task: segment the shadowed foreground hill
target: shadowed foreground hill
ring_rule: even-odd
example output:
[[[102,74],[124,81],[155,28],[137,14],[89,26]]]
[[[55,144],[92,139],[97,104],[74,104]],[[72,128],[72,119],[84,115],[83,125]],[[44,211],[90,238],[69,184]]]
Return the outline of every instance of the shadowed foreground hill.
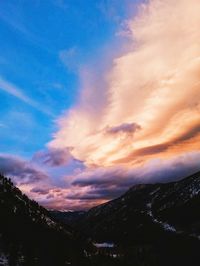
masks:
[[[111,254],[115,257],[115,263],[111,262],[104,265],[132,265],[137,266],[144,265],[151,266],[185,265],[198,266],[200,261],[200,172],[179,181],[163,184],[144,184],[134,186],[119,198],[99,206],[93,208],[80,217],[80,219],[74,223],[74,227],[84,234],[86,238],[90,238],[95,243],[114,243],[114,249],[110,248],[104,249],[104,256]],[[100,263],[94,255],[95,265],[100,265],[104,266],[103,262]]]
[[[67,227],[65,228],[53,220],[52,219],[47,210],[40,206],[36,202],[31,200],[17,188],[13,184],[10,180],[1,175],[0,176],[0,254],[0,259],[1,265],[17,266],[21,266],[25,265],[29,266],[34,265],[48,266],[71,265],[82,265],[82,255],[80,247],[74,239],[73,232]]]

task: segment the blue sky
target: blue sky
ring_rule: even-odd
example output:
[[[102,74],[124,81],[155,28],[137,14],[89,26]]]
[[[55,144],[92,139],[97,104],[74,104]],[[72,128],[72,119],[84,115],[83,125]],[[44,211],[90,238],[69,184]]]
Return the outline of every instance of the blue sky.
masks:
[[[29,158],[37,151],[43,148],[46,143],[50,140],[52,135],[55,130],[55,119],[65,110],[72,106],[76,100],[79,88],[79,70],[82,65],[87,65],[101,57],[101,53],[108,43],[116,40],[115,32],[120,23],[127,15],[125,11],[125,1],[83,0],[53,0],[49,1],[31,0],[30,1],[20,0],[0,1],[0,34],[1,38],[0,47],[0,99],[1,103],[0,116],[0,149],[2,153],[18,155]],[[21,92],[26,99],[22,99],[14,94],[5,90],[5,86]]]

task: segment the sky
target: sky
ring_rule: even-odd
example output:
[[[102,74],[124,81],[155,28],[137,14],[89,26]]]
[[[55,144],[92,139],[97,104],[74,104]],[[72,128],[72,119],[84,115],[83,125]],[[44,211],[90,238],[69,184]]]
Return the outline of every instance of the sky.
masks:
[[[105,202],[121,195],[132,185],[142,183],[167,182],[180,179],[200,169],[200,48],[199,44],[200,34],[200,0],[50,0],[46,1],[36,0],[2,0],[0,4],[0,104],[0,171],[10,177],[19,188],[30,197],[49,209],[68,210],[84,210]]]

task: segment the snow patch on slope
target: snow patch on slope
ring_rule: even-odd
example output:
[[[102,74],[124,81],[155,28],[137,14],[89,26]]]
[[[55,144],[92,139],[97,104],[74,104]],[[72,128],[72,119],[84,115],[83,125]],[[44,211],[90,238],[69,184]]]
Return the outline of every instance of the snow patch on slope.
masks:
[[[174,226],[171,225],[167,223],[157,219],[157,218],[154,217],[152,210],[152,203],[148,203],[147,206],[147,214],[152,218],[153,222],[154,222],[161,225],[166,231],[177,232],[177,231]]]

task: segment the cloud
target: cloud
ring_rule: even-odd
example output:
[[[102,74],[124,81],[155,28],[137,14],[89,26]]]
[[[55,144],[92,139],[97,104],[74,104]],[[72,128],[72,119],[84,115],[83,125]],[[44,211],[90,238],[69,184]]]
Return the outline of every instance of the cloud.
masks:
[[[175,2],[171,0],[162,1],[158,0],[151,0],[139,5],[137,14],[131,19],[123,23],[123,33],[126,50],[121,49],[118,55],[114,57],[110,68],[106,67],[103,72],[97,74],[88,67],[82,67],[80,72],[82,87],[78,103],[61,117],[58,121],[59,130],[54,134],[53,139],[48,145],[48,149],[62,150],[69,149],[72,157],[83,162],[86,168],[65,177],[70,186],[54,195],[55,204],[52,199],[47,203],[58,208],[69,205],[73,208],[87,208],[117,196],[134,184],[142,183],[165,182],[176,180],[199,170],[200,157],[198,151],[200,147],[200,82],[199,78],[200,68],[200,48],[198,44],[200,37],[199,25],[200,17],[200,2],[196,0],[179,0]],[[65,54],[74,57],[73,49]]]
[[[199,139],[200,133],[200,125],[198,124],[186,131],[181,135],[167,142],[163,142],[162,144],[158,144],[150,146],[136,150],[127,156],[127,157],[117,161],[115,161],[119,163],[137,160],[141,155],[144,159],[146,155],[148,159],[151,155],[160,154],[163,152],[167,153],[171,153],[170,149],[176,152],[180,150],[184,144],[184,148],[188,146],[192,151],[192,149],[196,150],[196,142],[197,141],[193,142],[195,138]]]
[[[134,18],[126,22],[128,40],[127,51],[113,59],[113,66],[105,70],[103,83],[98,82],[98,89],[95,82],[91,82],[89,87],[83,87],[79,103],[63,116],[60,119],[58,123],[60,128],[50,143],[48,147],[60,149],[71,147],[71,153],[73,157],[84,162],[86,166],[110,167],[121,164],[129,167],[141,161],[146,162],[154,158],[168,158],[195,150],[200,149],[200,136],[199,132],[200,120],[200,83],[199,79],[200,63],[200,50],[198,43],[200,36],[199,25],[200,15],[198,11],[200,7],[200,2],[196,0],[189,1],[183,0],[174,1],[170,0],[163,1],[153,0],[140,5],[138,13]],[[86,80],[90,80],[90,76],[87,71],[82,73]],[[134,134],[134,139],[130,138],[130,134],[121,134],[132,130]],[[139,125],[142,130],[135,130],[135,125]],[[116,134],[105,134],[105,128],[108,132]]]
[[[109,126],[106,130],[106,132],[110,134],[116,134],[120,133],[133,134],[138,130],[142,128],[137,124],[135,123],[125,123],[121,124],[121,125],[109,128]]]
[[[68,199],[83,199],[85,200],[100,199],[105,201],[111,199],[115,198],[121,195],[125,192],[132,186],[136,184],[143,184],[160,182],[162,183],[169,182],[181,179],[192,174],[196,171],[199,171],[200,159],[200,152],[192,152],[167,160],[154,159],[147,164],[140,166],[142,167],[129,168],[129,169],[120,167],[100,168],[93,170],[89,170],[84,172],[77,175],[72,183],[71,188],[73,192],[73,185],[75,193],[72,193],[67,196]],[[86,188],[83,194],[79,192],[79,188]]]
[[[38,163],[45,164],[52,167],[57,167],[59,166],[68,164],[73,158],[70,153],[70,149],[68,148],[64,149],[50,149],[42,151],[37,152],[33,157],[33,161],[37,162]]]
[[[46,114],[51,115],[52,115],[49,110],[48,110],[44,107],[30,98],[26,95],[24,93],[21,89],[12,83],[6,80],[0,76],[0,90],[4,91],[9,94],[15,97],[21,101],[38,110]]]
[[[36,198],[43,205],[49,208],[56,209],[65,210],[84,210],[118,197],[124,193],[132,186],[138,184],[162,182],[163,183],[181,179],[199,170],[200,160],[200,152],[191,152],[167,160],[153,159],[146,164],[139,167],[127,168],[120,166],[114,166],[106,168],[102,167],[93,169],[86,169],[71,176],[65,176],[66,181],[67,180],[71,179],[71,184],[65,187],[52,186],[38,187],[33,187],[29,194],[32,198]]]
[[[12,179],[17,185],[34,184],[32,183],[45,182],[48,178],[48,176],[41,170],[35,166],[28,162],[17,157],[6,155],[0,155],[0,172],[12,178]]]
[[[177,180],[186,176],[194,172],[199,170],[200,156],[200,152],[192,152],[182,155],[167,160],[155,159],[151,160],[146,164],[139,167],[134,167],[128,168],[120,166],[116,166],[107,168],[103,168],[91,169],[83,172],[77,175],[72,182],[72,185],[82,187],[86,187],[88,186],[100,188],[118,187],[124,190],[135,184],[144,183],[169,182],[173,180]]]
[[[77,72],[77,71],[79,67],[80,58],[80,54],[78,48],[76,47],[71,47],[71,48],[63,50],[59,52],[59,57],[62,62],[67,68],[70,72]]]
[[[48,191],[50,190],[41,188],[35,187],[33,188],[29,191],[40,195],[46,195],[50,192]]]
[[[59,130],[55,133],[52,140],[48,145],[48,150],[37,154],[35,158],[52,167],[64,164],[71,158],[84,162],[84,167],[80,170],[74,169],[69,175],[65,174],[62,180],[67,182],[65,187],[59,182],[48,187],[48,194],[31,187],[30,194],[34,198],[36,194],[38,201],[49,208],[66,209],[85,209],[104,202],[113,197],[117,197],[131,186],[140,183],[166,182],[179,179],[199,170],[200,160],[199,150],[200,146],[200,48],[199,44],[200,34],[199,26],[200,16],[200,0],[164,0],[150,0],[139,6],[137,15],[123,23],[124,48],[114,57],[109,69],[107,64],[103,72],[94,75],[95,71],[89,67],[83,66],[79,70],[82,86],[77,104],[58,119]],[[72,72],[77,68],[77,53],[76,48],[60,52],[60,58]],[[24,101],[28,100],[16,90],[3,86],[12,94]],[[24,172],[29,165],[25,164],[20,171]],[[19,178],[18,172],[14,174]]]
[[[134,5],[134,3],[128,0],[123,0],[119,2],[118,0],[100,0],[97,5],[97,7],[104,17],[106,19],[110,21],[110,20],[115,22],[118,23],[122,21],[124,13],[126,13],[132,8],[130,7]]]
[[[2,22],[6,23],[9,27],[14,29],[15,33],[19,33],[23,35],[23,37],[25,37],[27,41],[43,50],[43,51],[52,53],[52,52],[48,47],[44,45],[44,39],[40,36],[36,35],[28,28],[27,27],[28,25],[24,23],[23,17],[21,13],[20,7],[16,3],[6,2],[7,8],[1,8],[0,11],[0,18]],[[37,7],[37,2],[35,2],[36,5]]]

